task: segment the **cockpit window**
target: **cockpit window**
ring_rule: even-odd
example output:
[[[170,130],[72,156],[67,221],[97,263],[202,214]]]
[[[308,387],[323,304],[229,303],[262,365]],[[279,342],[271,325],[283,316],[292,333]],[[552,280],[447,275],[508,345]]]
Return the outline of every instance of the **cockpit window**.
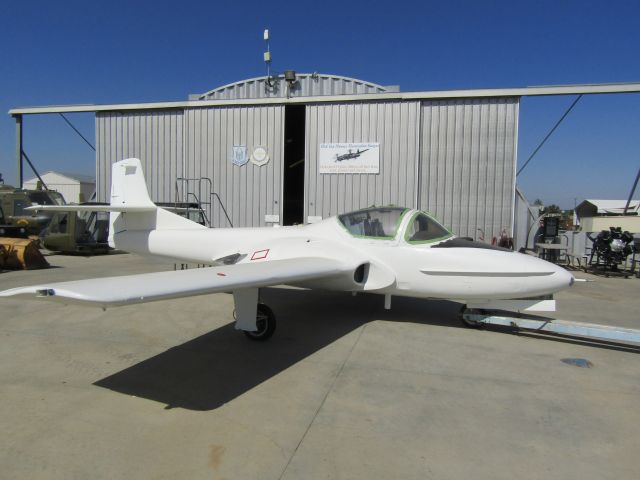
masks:
[[[451,232],[441,225],[434,219],[428,215],[422,212],[418,212],[411,220],[407,228],[405,235],[405,240],[410,243],[416,244],[421,243],[429,243],[435,241],[444,239],[453,236]]]
[[[396,207],[388,207],[386,208],[373,208],[361,210],[341,215],[338,217],[340,222],[348,231],[352,236],[379,239],[394,239],[402,218],[409,209]]]

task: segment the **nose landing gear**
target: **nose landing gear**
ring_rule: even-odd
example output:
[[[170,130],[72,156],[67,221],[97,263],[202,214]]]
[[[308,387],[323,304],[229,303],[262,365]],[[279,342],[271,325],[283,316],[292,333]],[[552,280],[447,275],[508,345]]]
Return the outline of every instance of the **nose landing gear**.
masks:
[[[474,308],[468,308],[464,304],[459,311],[459,318],[465,326],[478,329],[482,328],[483,324],[481,321],[474,320],[472,316],[477,315],[488,315],[489,313],[487,310]]]

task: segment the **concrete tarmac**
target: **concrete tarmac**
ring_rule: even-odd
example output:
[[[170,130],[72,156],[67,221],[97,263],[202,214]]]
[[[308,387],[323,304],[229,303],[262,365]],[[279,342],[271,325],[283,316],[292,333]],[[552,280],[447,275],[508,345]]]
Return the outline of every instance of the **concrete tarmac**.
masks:
[[[394,298],[391,311],[385,311],[380,296],[270,288],[261,294],[278,318],[278,329],[270,342],[252,342],[232,328],[233,297],[220,294],[103,310],[25,299],[0,299],[0,373],[1,397],[0,477],[4,479],[463,479],[637,479],[640,467],[640,348],[548,336],[516,334],[500,329],[473,330],[463,327],[456,315],[461,305],[452,302]],[[558,295],[559,318],[640,328],[640,279],[599,278],[593,283],[581,283]],[[29,284],[172,269],[172,264],[154,264],[138,256],[124,254],[90,258],[51,256],[49,270],[0,273],[0,290]],[[570,358],[589,360],[591,368],[581,368],[561,361]]]

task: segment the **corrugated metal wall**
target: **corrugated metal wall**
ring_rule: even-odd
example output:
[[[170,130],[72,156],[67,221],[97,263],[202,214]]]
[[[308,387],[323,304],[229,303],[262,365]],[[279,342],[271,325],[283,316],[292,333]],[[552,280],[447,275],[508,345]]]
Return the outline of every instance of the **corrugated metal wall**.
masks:
[[[185,178],[204,177],[211,178],[213,182],[213,191],[218,194],[234,226],[265,226],[265,215],[281,215],[281,203],[283,156],[283,106],[251,106],[249,107],[224,107],[191,109],[185,110]],[[234,145],[246,146],[248,155],[258,146],[266,147],[270,160],[266,165],[257,166],[249,162],[243,166],[236,166],[231,163],[232,149]],[[212,219],[212,227],[229,227],[228,223],[217,200],[213,198]]]
[[[421,168],[420,208],[432,213],[460,236],[479,238],[481,228],[488,242],[505,227],[509,233],[512,226],[519,98],[489,98],[485,99],[470,99],[427,101],[422,104]]]
[[[289,94],[290,97],[316,96],[327,95],[368,94],[381,93],[387,91],[385,87],[360,80],[332,75],[320,74],[298,74],[296,84]],[[287,89],[285,79],[281,76],[275,79],[276,88],[265,88],[266,77],[262,77],[245,80],[221,87],[195,97],[201,100],[224,100],[270,98],[287,98]]]
[[[306,105],[305,217],[324,217],[368,206],[393,204],[419,208],[432,212],[458,235],[480,238],[480,228],[488,241],[505,227],[510,232],[513,223],[516,149],[519,98],[455,99],[454,100],[327,103]],[[96,117],[98,199],[106,202],[109,196],[111,164],[134,155],[142,160],[152,200],[166,202],[175,200],[176,177],[207,177],[213,180],[213,191],[219,194],[236,227],[265,225],[265,215],[282,215],[281,204],[283,161],[284,105],[249,105],[149,112],[145,111],[99,113]],[[319,144],[334,143],[380,142],[380,174],[318,174]],[[249,163],[239,168],[230,163],[233,145],[245,145],[249,155],[255,146],[266,147],[271,161],[261,168]],[[213,198],[210,216],[213,226],[228,226],[219,203]]]
[[[229,226],[218,199],[210,197],[213,191],[218,194],[234,226],[265,226],[265,215],[280,215],[283,147],[283,106],[252,106],[248,107],[220,107],[169,111],[118,113],[114,112],[100,113],[96,116],[97,172],[98,201],[108,201],[111,181],[111,165],[118,160],[131,157],[141,158],[151,198],[158,202],[172,202],[176,200],[176,178],[207,178],[213,180],[211,189],[205,182],[200,190],[196,182],[180,183],[178,190],[180,201],[193,201],[195,197],[185,195],[190,191],[200,196],[200,201],[206,203],[211,198],[211,208],[206,210],[213,226]],[[249,156],[256,145],[267,149],[271,161],[260,168],[249,162],[240,168],[231,163],[233,145],[245,145]]]
[[[96,187],[99,201],[109,201],[111,180],[111,167],[113,163],[126,158],[136,157],[142,161],[150,196],[154,201],[167,202],[174,200],[175,178],[183,175],[183,111],[177,110],[148,112],[140,111],[128,113],[107,112],[96,114]]]
[[[417,199],[416,184],[418,169],[420,102],[380,102],[370,103],[318,104],[307,106],[306,119],[306,147],[305,198],[306,216],[328,216],[373,205],[386,205],[393,204],[414,207]],[[320,143],[380,142],[380,175],[361,174],[318,174],[318,156]]]

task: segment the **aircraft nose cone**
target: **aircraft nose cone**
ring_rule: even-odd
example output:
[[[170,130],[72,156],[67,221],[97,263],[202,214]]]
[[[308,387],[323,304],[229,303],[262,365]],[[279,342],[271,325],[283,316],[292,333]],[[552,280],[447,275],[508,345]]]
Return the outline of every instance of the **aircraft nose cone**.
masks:
[[[575,282],[575,278],[574,277],[570,272],[563,268],[559,267],[557,274],[561,279],[567,286],[571,286]]]
[[[554,272],[551,277],[554,286],[557,290],[561,290],[569,287],[573,285],[575,281],[574,276],[568,271],[562,267],[554,264],[553,265]]]
[[[531,272],[533,276],[530,279],[530,284],[535,284],[548,295],[570,287],[575,281],[573,275],[561,266],[555,264],[542,259],[527,255],[520,256],[520,268],[524,271]]]

